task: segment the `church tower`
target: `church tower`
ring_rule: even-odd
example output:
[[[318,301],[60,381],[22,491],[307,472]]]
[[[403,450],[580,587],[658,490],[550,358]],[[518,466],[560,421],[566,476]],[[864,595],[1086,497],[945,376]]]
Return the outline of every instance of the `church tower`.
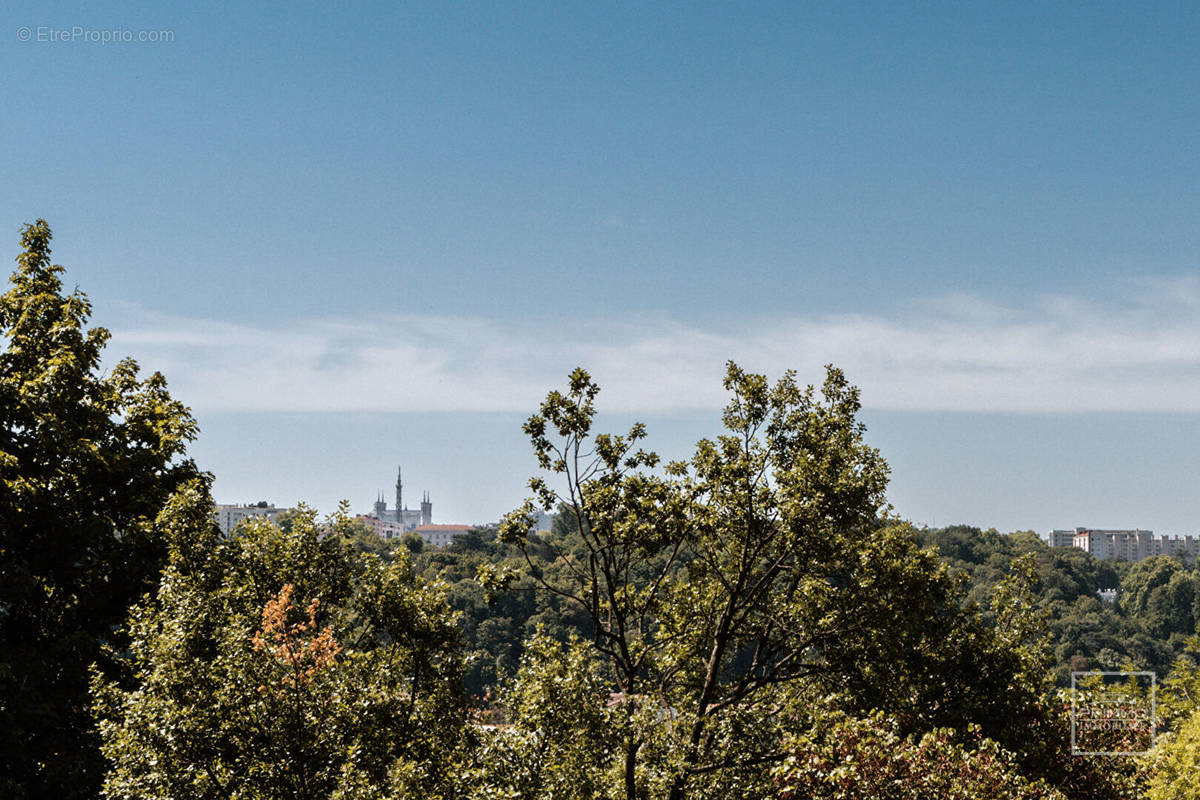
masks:
[[[432,504],[429,498],[428,492],[425,492],[421,504],[421,525],[427,525],[432,524]]]
[[[377,493],[377,499],[374,505],[374,516],[378,519],[384,519],[386,512],[386,503],[383,499],[382,492]]]
[[[396,492],[396,503],[395,508],[397,512],[397,519],[398,521],[402,518],[399,513],[404,507],[402,499],[402,470],[399,465],[397,479],[395,486]]]

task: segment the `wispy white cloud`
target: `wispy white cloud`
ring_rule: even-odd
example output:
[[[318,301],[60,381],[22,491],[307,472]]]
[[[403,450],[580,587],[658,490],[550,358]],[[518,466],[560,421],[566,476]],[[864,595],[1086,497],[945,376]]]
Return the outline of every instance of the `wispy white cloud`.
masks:
[[[1200,412],[1200,281],[1143,281],[1124,303],[1101,303],[1073,297],[1041,297],[1019,308],[996,305],[974,297],[948,297],[916,303],[890,314],[773,317],[699,325],[664,317],[635,317],[619,320],[510,320],[422,315],[309,320],[262,326],[138,313],[114,328],[113,353],[132,353],[147,368],[165,372],[175,395],[201,411],[528,411],[576,365],[585,366],[603,386],[602,405],[606,410],[652,413],[719,407],[725,400],[719,383],[728,358],[773,376],[794,368],[802,381],[819,381],[824,363],[838,363],[862,389],[865,406],[892,409],[1028,412],[1136,411]]]

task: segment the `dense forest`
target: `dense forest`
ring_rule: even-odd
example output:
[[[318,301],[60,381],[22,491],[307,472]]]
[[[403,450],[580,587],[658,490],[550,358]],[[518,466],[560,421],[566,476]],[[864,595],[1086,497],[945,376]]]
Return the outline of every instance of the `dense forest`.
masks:
[[[1200,616],[1200,566],[1174,556],[1156,556],[1137,563],[1098,560],[1078,548],[1051,548],[1031,530],[1004,534],[965,525],[932,529],[908,529],[918,546],[934,549],[963,583],[964,602],[978,607],[986,620],[994,621],[994,594],[1020,555],[1033,554],[1037,579],[1029,586],[1036,608],[1044,614],[1053,649],[1057,683],[1066,687],[1071,670],[1151,670],[1165,676],[1179,657],[1185,656],[1188,638],[1195,634]],[[519,569],[524,554],[516,548],[498,543],[495,529],[483,528],[461,537],[443,549],[425,549],[418,536],[400,542],[380,542],[371,547],[381,553],[405,545],[417,569],[426,579],[444,582],[452,606],[460,612],[464,641],[473,655],[466,685],[473,694],[484,695],[515,670],[521,655],[521,642],[539,628],[562,643],[574,635],[589,639],[592,633],[587,617],[555,595],[530,590],[490,593],[475,579],[480,570]],[[529,555],[552,571],[555,551],[571,547],[570,513],[557,515],[553,531],[530,542]],[[1097,594],[1099,590],[1118,589],[1116,602],[1104,602]]]
[[[1044,611],[1052,638],[1059,683],[1066,686],[1070,670],[1151,670],[1165,676],[1179,657],[1185,655],[1188,639],[1195,634],[1200,616],[1200,567],[1176,556],[1155,556],[1136,563],[1098,560],[1081,549],[1070,547],[1051,548],[1030,531],[1004,535],[963,525],[919,532],[919,542],[935,548],[951,567],[968,577],[968,599],[987,609],[996,586],[1002,581],[1015,557],[1032,552],[1038,564],[1038,579],[1034,587],[1038,608]],[[1103,602],[1097,592],[1116,588],[1116,602]]]
[[[1003,534],[963,526],[922,531],[893,517],[885,499],[889,467],[865,437],[858,390],[833,366],[815,387],[786,374],[774,382],[729,363],[721,429],[675,461],[649,450],[643,425],[615,435],[592,430],[601,389],[582,368],[548,396],[524,426],[532,448],[530,498],[495,530],[480,530],[433,550],[414,537],[385,543],[341,510],[324,520],[306,508],[279,521],[251,520],[223,537],[212,518],[211,479],[185,455],[197,425],[157,373],[144,378],[129,359],[101,369],[107,331],[85,328],[91,308],[82,292],[63,294],[60,268],[49,261],[50,229],[41,221],[24,229],[18,267],[0,307],[0,792],[11,798],[625,798],[897,798],[1114,800],[1199,798],[1200,572],[1168,557],[1127,564],[1100,562],[1075,549],[1049,549],[1031,532]],[[1153,729],[1103,727],[1088,741],[1099,754],[1079,755],[1071,722],[1072,704],[1106,697],[1098,682],[1066,694],[1070,670],[1152,670],[1162,677]],[[558,511],[553,531],[533,532],[535,509]],[[1106,588],[1120,589],[1115,604],[1096,596]],[[1145,699],[1130,682],[1126,699]]]

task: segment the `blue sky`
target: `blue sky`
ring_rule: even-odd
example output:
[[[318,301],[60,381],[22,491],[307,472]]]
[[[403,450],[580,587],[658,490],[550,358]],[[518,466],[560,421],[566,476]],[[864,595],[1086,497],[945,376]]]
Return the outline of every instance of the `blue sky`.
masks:
[[[307,2],[225,9],[195,3],[9,4],[0,33],[3,107],[0,216],[15,238],[21,223],[44,216],[56,230],[55,257],[95,302],[95,321],[115,331],[111,349],[162,371],[202,424],[194,455],[214,473],[220,502],[308,500],[324,510],[344,496],[363,512],[404,461],[411,498],[431,490],[438,522],[491,520],[518,501],[532,462],[519,436],[520,419],[577,363],[597,375],[613,425],[645,417],[665,454],[680,456],[717,425],[725,359],[774,375],[793,367],[809,382],[832,360],[862,387],[870,438],[893,464],[893,504],[914,521],[1001,527],[1132,526],[1195,534],[1200,415],[1200,8],[1193,4],[791,3],[362,3],[346,9]],[[133,41],[92,42],[110,30]]]

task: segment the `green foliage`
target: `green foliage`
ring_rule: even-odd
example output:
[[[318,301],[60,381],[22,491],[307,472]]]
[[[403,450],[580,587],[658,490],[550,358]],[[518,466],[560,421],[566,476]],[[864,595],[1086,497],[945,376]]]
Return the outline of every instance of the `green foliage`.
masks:
[[[1174,634],[1185,636],[1195,631],[1197,621],[1194,616],[1194,604],[1200,582],[1200,573],[1194,573],[1169,556],[1156,556],[1133,564],[1121,582],[1121,608],[1124,613],[1140,622],[1149,634],[1158,638],[1167,638]]]
[[[424,540],[419,534],[410,531],[402,536],[400,540],[401,544],[413,555],[420,554],[424,548]]]
[[[1188,638],[1185,654],[1180,657],[1162,688],[1159,710],[1169,728],[1168,733],[1159,740],[1148,769],[1150,786],[1147,796],[1148,800],[1195,800],[1200,797],[1200,635]]]
[[[613,796],[612,789],[621,783],[613,778],[620,768],[620,743],[623,737],[624,714],[611,702],[606,680],[597,667],[597,661],[588,644],[575,639],[565,646],[539,632],[526,642],[520,669],[500,700],[511,724],[484,731],[472,765],[465,773],[465,796],[519,800],[598,800]]]
[[[818,716],[809,730],[788,738],[789,757],[774,770],[781,800],[842,800],[846,798],[870,798],[874,800],[927,800],[932,797],[947,800],[1066,800],[1067,795],[1041,781],[1031,781],[1021,774],[1016,756],[971,727],[965,734],[948,729],[936,729],[919,736],[902,734],[891,720],[878,713],[860,720],[835,713]]]
[[[448,790],[463,732],[462,665],[455,620],[440,587],[419,580],[402,551],[389,564],[354,548],[352,522],[343,515],[320,528],[306,509],[284,530],[262,520],[247,522],[230,539],[222,539],[211,520],[211,500],[197,483],[176,496],[157,522],[170,545],[170,559],[155,596],[139,604],[131,613],[130,689],[97,676],[94,687],[104,753],[111,765],[104,787],[111,798],[364,798],[437,795]]]
[[[1197,800],[1200,796],[1200,712],[1196,712],[1174,732],[1166,737],[1157,751],[1151,774],[1147,800]]]
[[[444,582],[451,607],[458,613],[467,659],[466,689],[476,697],[493,697],[499,685],[515,674],[524,651],[524,642],[539,630],[560,643],[566,643],[573,636],[590,638],[591,627],[583,613],[555,595],[524,590],[509,590],[520,575],[521,549],[497,542],[495,529],[480,529],[454,538],[451,544],[443,548],[427,548],[413,558],[414,567],[426,578]],[[569,547],[573,534],[550,535],[543,541],[532,539],[528,542],[527,553],[539,571],[553,574],[563,566],[554,562],[548,542],[554,541]]]
[[[1098,560],[1082,549],[1070,547],[1050,548],[1027,531],[1005,535],[960,525],[921,532],[921,542],[934,546],[953,569],[965,575],[969,583],[968,598],[979,606],[990,620],[996,589],[1014,559],[1025,553],[1037,560],[1037,581],[1032,587],[1037,607],[1046,616],[1052,639],[1055,675],[1059,686],[1069,685],[1071,670],[1138,668],[1166,675],[1175,659],[1184,652],[1185,641],[1200,619],[1200,568],[1163,555],[1134,563]],[[1097,595],[1098,589],[1119,589],[1117,604],[1102,602]]]
[[[560,480],[557,489],[544,477],[530,481],[535,497],[503,521],[499,539],[522,553],[524,578],[515,582],[511,566],[480,565],[479,574],[496,586],[533,587],[586,613],[594,649],[622,698],[621,795],[627,797],[757,796],[770,789],[769,765],[785,757],[781,745],[787,731],[804,722],[813,697],[834,693],[842,706],[865,714],[876,708],[891,715],[902,734],[983,722],[986,733],[1016,751],[1024,764],[1039,764],[1045,742],[1029,742],[1028,727],[1042,717],[1039,703],[1048,687],[1038,671],[1049,658],[1026,592],[1006,589],[997,606],[998,629],[988,627],[976,611],[962,604],[961,584],[931,551],[921,550],[911,528],[886,523],[886,466],[877,452],[864,443],[857,390],[831,367],[820,390],[799,388],[790,373],[774,385],[731,364],[725,384],[732,397],[724,415],[725,434],[699,443],[691,461],[662,464],[658,456],[639,447],[646,430],[637,424],[625,436],[591,434],[598,388],[583,370],[572,372],[567,393],[553,392],[526,425],[539,465]],[[560,525],[547,537],[529,535],[535,504],[560,510]],[[1037,549],[1026,536],[1019,547]]]
[[[1155,749],[1146,766],[1149,788],[1146,794],[1147,800],[1194,800],[1200,797],[1200,686],[1200,629],[1196,635],[1186,637],[1183,650],[1166,679],[1162,681],[1157,697],[1157,710],[1161,732]]]
[[[1159,699],[1159,715],[1169,726],[1176,727],[1195,713],[1200,713],[1200,631],[1199,634],[1186,638],[1184,651],[1177,659],[1170,673],[1162,683]]]
[[[63,293],[60,266],[50,264],[50,228],[41,219],[21,231],[22,252],[8,292],[0,300],[0,577],[0,795],[11,798],[92,797],[98,789],[102,765],[88,709],[88,667],[95,662],[112,674],[104,646],[121,649],[124,639],[114,634],[129,605],[152,586],[166,552],[151,523],[172,491],[199,473],[191,462],[180,458],[197,429],[188,409],[170,397],[160,373],[139,379],[137,363],[127,358],[114,364],[106,376],[100,372],[101,354],[110,334],[103,328],[85,329],[92,308],[83,292]]]

